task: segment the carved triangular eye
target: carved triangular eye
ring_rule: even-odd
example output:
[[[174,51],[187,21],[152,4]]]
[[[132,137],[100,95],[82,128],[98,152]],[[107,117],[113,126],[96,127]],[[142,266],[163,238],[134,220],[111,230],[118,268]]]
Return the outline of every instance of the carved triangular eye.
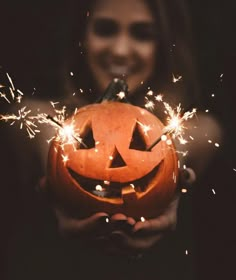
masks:
[[[145,151],[147,148],[143,134],[144,132],[143,133],[142,129],[138,123],[136,123],[133,133],[129,148],[130,149],[138,150],[143,151]]]
[[[113,155],[113,158],[111,163],[110,168],[116,168],[126,166],[126,164],[119,152],[118,152],[116,148],[115,151]]]
[[[81,136],[83,144],[80,144],[80,149],[88,149],[95,148],[95,141],[93,135],[92,126],[91,128],[91,123],[87,124],[84,131]]]

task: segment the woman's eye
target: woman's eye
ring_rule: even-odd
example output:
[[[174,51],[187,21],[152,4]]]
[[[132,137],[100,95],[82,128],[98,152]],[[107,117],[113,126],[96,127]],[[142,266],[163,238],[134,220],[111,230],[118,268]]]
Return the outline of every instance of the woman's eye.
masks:
[[[96,19],[93,26],[93,30],[96,35],[102,37],[109,37],[113,36],[118,32],[118,28],[117,24],[113,21],[108,19]]]
[[[133,38],[138,41],[151,41],[155,39],[156,32],[155,31],[154,25],[149,23],[139,23],[132,25],[130,28],[130,33]]]

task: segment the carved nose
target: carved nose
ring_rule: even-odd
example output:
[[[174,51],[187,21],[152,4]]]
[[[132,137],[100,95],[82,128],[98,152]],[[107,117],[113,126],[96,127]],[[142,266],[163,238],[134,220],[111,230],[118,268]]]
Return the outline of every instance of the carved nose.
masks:
[[[110,166],[108,167],[111,168],[117,168],[121,167],[126,166],[126,164],[122,157],[116,148],[114,149],[116,150],[114,150]]]

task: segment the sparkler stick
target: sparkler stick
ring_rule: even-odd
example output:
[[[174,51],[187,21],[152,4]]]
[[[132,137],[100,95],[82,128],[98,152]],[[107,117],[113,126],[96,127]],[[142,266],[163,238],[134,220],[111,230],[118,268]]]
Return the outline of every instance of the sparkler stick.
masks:
[[[48,119],[58,126],[58,128],[63,129],[63,125],[52,117],[53,116],[48,115],[47,116],[46,118]],[[72,136],[75,140],[81,144],[87,149],[89,147],[84,143],[82,143],[84,142],[73,134],[72,135]]]
[[[147,148],[146,147],[146,151],[151,151],[153,147],[157,145],[162,139],[163,136],[171,133],[172,130],[170,130],[172,129],[168,130],[165,132],[158,138]]]

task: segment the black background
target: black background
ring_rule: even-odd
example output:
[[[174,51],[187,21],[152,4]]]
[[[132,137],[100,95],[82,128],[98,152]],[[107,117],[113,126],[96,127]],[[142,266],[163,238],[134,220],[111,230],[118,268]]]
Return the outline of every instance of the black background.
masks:
[[[236,150],[234,146],[236,142],[235,129],[236,112],[235,101],[236,88],[235,83],[236,72],[235,68],[236,62],[236,37],[235,33],[236,23],[235,17],[236,5],[234,0],[219,1],[208,0],[188,1],[193,25],[193,31],[195,38],[196,61],[198,62],[202,91],[206,98],[206,102],[210,109],[220,121],[225,131],[224,141],[217,155],[216,166],[209,170],[210,175],[206,185],[197,192],[195,200],[195,211],[197,243],[199,247],[201,279],[229,279],[229,275],[234,273],[236,233],[235,227],[236,181],[236,172],[232,169],[236,169]],[[61,1],[19,1],[15,3],[11,0],[0,5],[0,64],[2,71],[7,71],[14,80],[15,84],[26,94],[32,94],[34,87],[38,96],[44,97],[48,94],[53,96],[61,92],[60,69],[61,58],[63,55],[64,46],[61,30],[65,20],[64,8],[65,2]],[[211,188],[216,190],[216,195],[212,194]],[[5,197],[3,189],[0,197]],[[216,98],[210,97],[213,92]],[[224,78],[219,79],[222,73]]]

